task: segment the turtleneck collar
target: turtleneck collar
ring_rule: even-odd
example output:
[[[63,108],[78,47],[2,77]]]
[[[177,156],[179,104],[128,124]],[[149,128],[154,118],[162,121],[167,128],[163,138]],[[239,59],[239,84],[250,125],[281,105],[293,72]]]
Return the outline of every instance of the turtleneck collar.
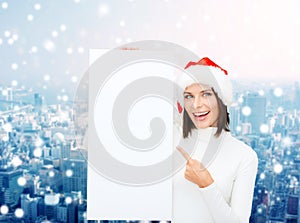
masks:
[[[216,134],[217,128],[218,127],[207,127],[209,128],[197,129],[193,129],[190,136],[187,138],[192,137],[197,137],[198,142],[199,141],[208,142],[210,138],[210,137],[214,137],[215,132]]]

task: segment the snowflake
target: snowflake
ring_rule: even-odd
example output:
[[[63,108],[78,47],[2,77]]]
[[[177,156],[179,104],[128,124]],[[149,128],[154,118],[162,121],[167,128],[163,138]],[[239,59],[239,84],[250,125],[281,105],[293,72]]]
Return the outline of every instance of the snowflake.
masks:
[[[17,63],[13,63],[12,65],[11,63],[11,69],[13,70],[17,70],[18,68],[18,64]]]
[[[68,102],[69,98],[67,95],[63,95],[62,98],[62,100],[66,102],[67,100]]]
[[[0,208],[0,212],[3,216],[4,215],[8,214],[9,210],[8,206],[6,205],[2,205]]]
[[[251,113],[251,108],[248,106],[246,106],[242,108],[242,114],[245,116],[249,116]]]
[[[17,208],[15,211],[15,216],[18,218],[22,218],[24,215],[24,210],[20,208]]]
[[[66,25],[62,24],[60,26],[61,33],[62,32],[66,31],[66,27],[67,29]]]
[[[260,127],[260,132],[264,134],[268,133],[269,132],[269,128],[268,125],[264,124],[263,123]]]
[[[27,15],[27,20],[31,22],[32,21],[34,20],[34,16],[32,14],[28,14],[30,15]]]
[[[67,177],[72,177],[73,175],[73,171],[69,169],[68,170],[67,169],[65,173]]]
[[[258,92],[260,96],[264,96],[265,94],[264,90],[259,90]]]
[[[72,202],[72,198],[68,196],[68,197],[65,198],[66,205],[67,204],[71,204]]]
[[[32,46],[29,52],[32,53],[37,53],[38,52],[38,48],[36,46]]]
[[[55,176],[55,172],[53,171],[49,171],[48,175],[50,176],[48,177],[54,177]]]
[[[78,81],[78,78],[75,76],[72,76],[71,80],[74,84],[75,83]]]
[[[23,177],[19,177],[17,181],[19,186],[25,186],[27,182],[25,178]]]
[[[51,34],[52,36],[52,37],[56,38],[58,35],[58,33],[55,29],[54,32],[53,30]]]
[[[84,53],[84,48],[82,47],[78,47],[78,53]]]
[[[98,11],[98,15],[101,17],[105,16],[105,15],[109,14],[110,9],[109,9],[108,5],[104,4],[100,4],[102,5],[99,5]]]
[[[260,179],[264,180],[265,178],[265,174],[263,173],[260,174]]]
[[[10,38],[11,32],[7,30],[4,32],[4,36],[8,38],[9,36]]]
[[[14,40],[11,38],[10,39],[9,38],[7,42],[9,45],[13,45],[14,44]]]
[[[273,169],[275,173],[280,174],[282,172],[283,168],[283,166],[279,163],[278,163],[274,165]]]
[[[12,132],[12,125],[9,123],[4,124],[2,127],[4,130],[4,131],[8,132]]]
[[[73,49],[69,47],[69,49],[68,47],[66,51],[67,53],[68,54],[72,54],[73,53]]]
[[[47,74],[45,75],[44,76],[44,81],[49,81],[50,80],[50,76]]]
[[[283,94],[283,90],[281,88],[277,87],[278,88],[275,88],[273,92],[274,96],[279,97],[281,97]]]
[[[281,114],[283,113],[283,108],[282,107],[278,107],[277,112]]]
[[[37,11],[39,11],[41,9],[41,5],[37,3],[34,5],[34,9]]]
[[[51,52],[55,51],[55,47],[56,49],[55,44],[52,40],[47,39],[49,40],[45,40],[43,45],[46,50],[50,52]]]
[[[19,36],[16,34],[13,34],[12,38],[15,42],[16,41],[19,39]]]
[[[35,148],[33,152],[33,155],[36,157],[41,157],[42,155],[42,149],[40,148]]]
[[[7,2],[3,2],[1,6],[2,6],[3,9],[7,9],[8,7],[8,3]]]

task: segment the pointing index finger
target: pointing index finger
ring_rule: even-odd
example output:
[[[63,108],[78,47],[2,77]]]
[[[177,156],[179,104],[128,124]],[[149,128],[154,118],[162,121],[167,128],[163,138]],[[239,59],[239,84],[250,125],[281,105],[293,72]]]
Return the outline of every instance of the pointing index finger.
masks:
[[[191,158],[189,154],[182,148],[178,146],[176,147],[177,149],[188,162]]]

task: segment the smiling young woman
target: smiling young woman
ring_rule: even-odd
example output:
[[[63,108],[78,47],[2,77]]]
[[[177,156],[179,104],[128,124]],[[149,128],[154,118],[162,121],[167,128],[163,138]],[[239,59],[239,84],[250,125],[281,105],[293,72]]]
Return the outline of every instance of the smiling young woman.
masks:
[[[231,88],[226,71],[217,65],[208,58],[204,58],[198,62],[191,62],[187,65],[187,69],[194,68],[193,73],[196,73],[197,81],[184,85],[183,100],[184,105],[182,110],[181,104],[178,101],[179,111],[183,112],[182,141],[187,142],[197,135],[197,142],[195,150],[192,154],[188,154],[185,148],[177,146],[178,151],[186,161],[186,167],[174,175],[173,184],[173,219],[172,223],[180,223],[187,222],[191,223],[212,222],[228,223],[249,222],[255,179],[257,171],[258,161],[256,153],[248,146],[231,135],[228,127],[229,123],[229,116],[227,109],[231,101]],[[208,165],[202,162],[208,150],[215,150],[216,148],[209,147],[211,140],[218,140],[222,143],[216,144],[218,152],[214,156]],[[208,85],[206,79],[207,75],[210,80]],[[189,143],[183,143],[183,145],[189,145]]]
[[[230,123],[229,114],[227,108],[214,90],[210,86],[196,83],[186,87],[184,93],[184,102],[183,123],[183,137],[186,138],[190,133],[194,129],[198,128],[217,127],[216,136],[218,136],[221,134],[222,130],[229,131],[229,121]]]

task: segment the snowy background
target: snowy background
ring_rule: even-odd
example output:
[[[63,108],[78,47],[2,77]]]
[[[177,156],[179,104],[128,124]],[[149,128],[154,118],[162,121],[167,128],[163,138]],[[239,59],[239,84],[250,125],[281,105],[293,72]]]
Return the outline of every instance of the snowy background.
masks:
[[[198,1],[160,0],[145,1],[129,0],[98,1],[92,0],[41,0],[25,0],[21,1],[14,0],[10,1],[0,1],[0,72],[2,85],[16,84],[39,91],[41,90],[50,103],[62,98],[66,94],[68,98],[72,96],[81,77],[88,67],[88,49],[93,48],[99,48],[110,49],[128,42],[149,39],[163,40],[176,43],[192,50],[200,56],[208,56],[229,71],[230,76],[241,79],[283,81],[294,81],[298,76],[299,67],[300,33],[300,16],[298,12],[300,2],[296,0],[283,1],[261,0]]]
[[[300,59],[300,16],[299,12],[300,2],[296,0],[279,1],[275,0],[230,0],[226,1],[204,0],[177,1],[173,0],[88,0],[16,0],[6,1],[0,0],[0,94],[4,99],[8,89],[23,89],[27,92],[38,92],[44,99],[44,104],[57,104],[61,102],[71,101],[81,78],[89,66],[88,49],[111,49],[128,42],[153,39],[176,43],[195,52],[200,57],[207,56],[228,71],[230,76],[239,84],[234,87],[240,92],[246,89],[258,91],[261,96],[270,89],[274,89],[274,110],[273,115],[279,126],[275,131],[281,131],[291,119],[293,129],[299,126],[299,116],[290,103],[285,107],[280,104],[287,96],[289,101],[297,102],[293,96],[300,89],[292,89],[294,82],[299,81]],[[290,145],[290,141],[281,142],[289,145],[278,146],[280,154],[270,161],[273,155],[258,154],[265,158],[269,167],[265,170],[263,165],[259,172],[259,181],[271,182],[275,183],[281,179],[283,184],[292,189],[299,181],[291,175],[285,174],[297,154]],[[285,214],[289,206],[294,207],[292,202],[284,202],[291,205],[279,205],[283,198],[287,201],[295,196],[289,196],[290,190],[278,187],[278,192],[274,189],[268,192],[264,186],[256,186],[257,201],[254,205],[256,216],[260,216],[266,208],[262,203],[274,208],[268,209],[270,215],[276,216],[276,212]],[[251,112],[251,108],[243,107],[240,114],[248,117]],[[261,130],[261,134],[273,133],[266,124]],[[24,211],[16,208],[14,216],[22,218]],[[2,206],[0,212],[3,214],[8,212],[7,206]],[[269,121],[274,127],[276,123],[271,117]],[[10,139],[6,136],[2,140],[5,144]],[[281,144],[280,140],[272,139],[275,144]],[[260,196],[263,192],[269,196]],[[4,129],[6,134],[10,131]],[[23,185],[22,180],[19,185]]]

